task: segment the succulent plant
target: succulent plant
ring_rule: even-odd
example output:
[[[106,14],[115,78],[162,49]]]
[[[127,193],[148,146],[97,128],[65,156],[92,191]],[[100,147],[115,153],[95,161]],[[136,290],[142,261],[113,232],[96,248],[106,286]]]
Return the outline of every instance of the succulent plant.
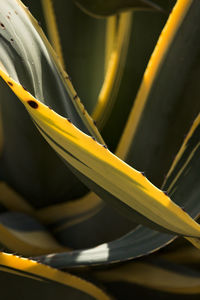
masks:
[[[200,6],[198,0],[157,1],[153,2],[145,0],[110,1],[96,0],[53,1],[47,0],[38,1],[0,0],[0,96],[1,127],[0,134],[0,241],[2,250],[0,257],[1,296],[5,299],[32,299],[38,297],[77,299],[129,299],[151,295],[157,299],[168,299],[172,297],[198,297],[200,290],[200,275],[198,266],[200,242],[200,226],[197,221],[200,211],[199,198],[200,194],[199,157],[200,131],[199,98],[200,34]],[[35,19],[24,4],[29,5]],[[46,37],[43,28],[50,41]]]

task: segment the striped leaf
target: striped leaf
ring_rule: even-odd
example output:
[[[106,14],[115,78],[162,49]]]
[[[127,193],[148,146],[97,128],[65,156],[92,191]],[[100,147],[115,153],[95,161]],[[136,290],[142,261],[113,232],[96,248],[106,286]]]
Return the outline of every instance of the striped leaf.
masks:
[[[39,298],[48,297],[48,299],[52,300],[56,298],[60,299],[65,298],[71,299],[104,300],[111,300],[112,298],[94,284],[84,279],[66,272],[62,272],[57,270],[25,258],[2,252],[0,254],[0,270],[1,292],[1,297],[4,299],[28,299],[32,300],[39,297]]]
[[[181,146],[185,135],[188,132],[192,122],[200,111],[200,107],[198,99],[199,91],[198,79],[199,75],[199,59],[200,47],[199,39],[200,35],[199,18],[200,13],[199,8],[198,1],[178,1],[162,33],[146,70],[139,90],[117,152],[120,157],[126,157],[126,161],[138,169],[144,171],[149,179],[157,186],[161,186],[165,175],[168,171],[176,154]],[[142,150],[148,148],[144,156]]]
[[[137,228],[128,234],[117,240],[91,249],[79,250],[67,253],[55,254],[52,256],[44,256],[37,258],[44,263],[60,268],[69,267],[92,266],[115,263],[129,260],[143,255],[151,253],[166,245],[176,237],[164,234],[146,228],[142,226],[138,226]],[[200,114],[193,124],[179,152],[176,157],[167,177],[166,182],[164,186],[173,200],[185,209],[194,218],[199,216],[200,207],[199,202],[200,191],[199,182],[199,166],[200,137],[199,133],[200,125]],[[199,239],[187,237],[188,240],[198,248],[199,248]]]
[[[94,188],[97,193],[101,195],[105,195],[107,200],[112,203],[121,205],[132,216],[137,217],[138,221],[142,218],[144,223],[160,229],[164,228],[168,231],[188,236],[199,237],[199,225],[186,213],[169,198],[165,193],[158,189],[145,178],[144,175],[130,167],[111,153],[104,145],[100,144],[74,126],[69,120],[60,116],[41,102],[37,100],[19,84],[10,78],[5,72],[1,71],[1,75],[6,82],[12,80],[12,88],[24,104],[33,119],[36,126],[40,132],[57,153],[64,159],[66,163],[72,167],[74,171],[89,187]]]

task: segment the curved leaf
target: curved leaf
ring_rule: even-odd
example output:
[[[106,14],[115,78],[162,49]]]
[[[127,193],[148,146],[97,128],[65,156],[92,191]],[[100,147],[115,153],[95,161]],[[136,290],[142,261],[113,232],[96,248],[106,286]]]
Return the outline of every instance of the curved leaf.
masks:
[[[111,300],[111,297],[93,283],[79,277],[66,272],[62,272],[57,270],[25,258],[2,252],[0,254],[0,269],[1,291],[1,297],[4,299],[9,299],[13,298],[17,299],[28,299],[33,300],[39,296],[47,297],[51,300],[57,298],[61,299],[66,297],[70,299],[103,300]],[[12,289],[8,287],[12,285]]]
[[[56,252],[60,252],[67,251],[67,248],[61,246],[57,242],[45,228],[44,226],[43,226],[33,218],[22,213],[14,212],[4,212],[0,214],[0,242],[3,249],[7,249],[13,252],[28,256],[33,255],[40,255],[48,253]]]
[[[111,40],[113,39],[111,48],[109,52],[107,59],[107,66],[105,74],[105,78],[98,96],[97,102],[95,107],[92,113],[92,116],[98,125],[101,129],[109,117],[110,114],[118,93],[125,65],[126,58],[129,44],[131,27],[132,21],[132,13],[121,13],[118,18],[116,16],[114,20],[107,20],[107,26],[108,32],[111,31]],[[108,39],[110,40],[110,35],[108,33],[107,43],[109,44],[111,43]],[[114,28],[109,29],[109,25]],[[112,39],[112,33],[114,36]]]
[[[106,242],[119,237],[131,230],[133,226],[132,222],[129,222],[114,210],[107,205],[99,198],[95,194],[91,192],[81,198],[52,205],[48,205],[42,208],[36,209],[32,206],[20,195],[4,182],[0,182],[0,211],[4,212],[8,210],[11,211],[24,213],[38,220],[43,224],[49,227],[47,228],[62,245],[74,249],[93,247],[100,243]],[[16,251],[15,244],[10,245],[10,250]],[[76,238],[81,231],[82,239]],[[115,226],[110,226],[110,219]]]
[[[92,16],[97,17],[103,17],[113,15],[113,14],[117,14],[123,11],[125,11],[129,9],[155,9],[159,10],[161,8],[157,5],[153,3],[155,2],[152,1],[146,0],[117,0],[113,1],[113,0],[108,1],[104,0],[98,0],[94,1],[90,0],[74,0],[77,5],[85,12]]]
[[[54,254],[53,256],[47,256],[39,257],[38,259],[46,263],[60,268],[67,267],[77,267],[90,265],[93,266],[100,264],[107,264],[120,262],[129,260],[139,256],[148,254],[164,246],[173,240],[175,237],[154,231],[141,226],[139,226],[134,230],[120,239],[100,246],[95,248],[76,251],[69,253]],[[198,217],[200,208],[199,203],[200,188],[199,185],[199,169],[200,137],[199,133],[200,123],[200,114],[193,124],[190,131],[185,140],[174,162],[173,167],[170,171],[164,188],[169,188],[169,193],[174,201],[178,203],[182,206],[183,204],[192,217]],[[199,239],[187,238],[191,242],[197,247],[199,248]],[[189,185],[192,189],[188,188],[188,183]]]

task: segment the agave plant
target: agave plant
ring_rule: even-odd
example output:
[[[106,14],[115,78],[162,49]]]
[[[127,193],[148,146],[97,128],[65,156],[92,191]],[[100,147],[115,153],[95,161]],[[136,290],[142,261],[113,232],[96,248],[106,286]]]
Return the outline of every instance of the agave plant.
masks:
[[[1,295],[4,299],[19,299],[39,297],[77,299],[125,299],[153,295],[157,300],[186,295],[198,297],[200,290],[200,276],[198,268],[200,241],[200,226],[196,220],[200,212],[199,142],[200,138],[199,94],[200,16],[199,0],[158,1],[154,3],[146,0],[106,1],[52,1],[24,1],[39,20],[50,41],[46,37],[40,25],[20,0],[0,0],[0,73],[1,117],[0,240],[2,251],[0,255]]]

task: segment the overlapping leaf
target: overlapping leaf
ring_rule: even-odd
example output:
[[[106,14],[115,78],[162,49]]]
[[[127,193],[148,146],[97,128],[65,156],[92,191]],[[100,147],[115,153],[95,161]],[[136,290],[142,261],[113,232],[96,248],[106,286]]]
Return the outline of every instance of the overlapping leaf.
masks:
[[[134,210],[139,210],[139,222],[146,222],[150,225],[162,230],[163,227],[169,231],[184,235],[199,236],[199,226],[185,213],[177,206],[171,202],[169,198],[151,184],[143,175],[131,168],[114,156],[100,144],[93,140],[79,130],[65,118],[59,116],[39,101],[37,100],[12,78],[8,76],[6,71],[1,69],[1,75],[8,84],[12,86],[13,90],[20,98],[33,118],[36,125],[40,131],[52,146],[74,169],[78,176],[98,193],[112,203],[119,205],[123,204],[123,207],[131,216],[138,217],[138,213]],[[166,214],[168,214],[170,220],[165,220]]]
[[[154,251],[174,239],[174,237],[169,235],[159,233],[140,226],[136,228],[136,229],[120,239],[100,246],[95,248],[84,250],[78,250],[71,253],[65,253],[43,256],[38,259],[46,263],[60,268],[64,267],[77,267],[90,265],[93,266],[101,264],[109,264],[132,259],[136,257],[141,256]],[[200,192],[198,175],[199,165],[199,153],[200,149],[199,144],[199,137],[200,115],[193,125],[184,143],[179,152],[175,161],[177,161],[183,165],[179,174],[176,174],[176,166],[168,180],[170,181],[174,179],[174,173],[176,178],[171,186],[173,191],[171,194],[173,199],[181,204],[185,194],[187,201],[186,208],[194,218],[199,215],[199,207],[196,203],[199,197]],[[199,247],[199,240],[190,238],[188,239],[198,247]],[[188,188],[188,184],[192,185],[192,191]]]
[[[174,237],[155,232],[145,228],[139,227],[136,230],[120,240],[92,250],[79,251],[75,252],[73,258],[74,262],[68,260],[66,255],[66,264],[75,265],[106,263],[122,260],[130,259],[150,252],[168,243]],[[174,180],[173,190],[175,191],[171,198],[182,206],[195,218],[199,213],[198,198],[198,179],[194,180],[195,176],[198,176],[198,145],[199,141],[198,132],[198,118],[192,128],[188,136],[194,135],[192,139],[185,140],[184,144],[179,153],[178,157],[182,156],[181,160],[184,167],[179,175],[181,175],[179,179],[176,175],[179,171],[179,165],[176,166],[176,171],[172,172],[173,179],[175,176],[178,181]],[[57,262],[61,268],[64,263],[64,257],[60,256],[60,261],[55,259],[55,265]],[[193,189],[194,194],[190,192],[190,185],[195,183],[197,185]],[[171,18],[176,17],[176,13],[181,6],[181,3]],[[166,185],[162,188],[167,191],[169,187]],[[93,255],[93,259],[89,262],[86,261]],[[166,36],[169,34],[166,27]],[[187,147],[187,153],[183,153]],[[188,173],[188,169],[192,169],[190,173]],[[186,197],[186,189],[189,194]],[[177,30],[177,26],[173,29]],[[158,47],[155,51],[159,51]],[[195,2],[194,5],[193,3],[195,12]],[[151,68],[149,65],[149,72]],[[153,64],[150,65],[154,68]],[[183,193],[182,189],[185,189]],[[162,36],[163,40],[164,36]]]
[[[89,300],[93,299],[98,300],[111,300],[112,298],[94,284],[84,279],[66,272],[62,272],[44,265],[38,263],[31,260],[14,255],[1,252],[0,257],[0,269],[1,291],[1,297],[4,299],[10,299],[14,297],[16,299],[30,299],[32,300],[41,296],[48,297],[48,299],[63,298],[67,296],[71,299],[85,299]],[[13,288],[9,288],[8,281],[12,287]]]
[[[48,142],[65,161],[69,165],[73,168],[75,173],[92,189],[114,205],[123,207],[127,214],[134,218],[136,221],[145,223],[152,227],[188,236],[199,237],[199,225],[191,218],[179,207],[169,199],[169,197],[155,187],[140,173],[130,167],[112,154],[102,145],[98,143],[81,131],[65,118],[58,115],[44,104],[36,99],[19,84],[5,72],[2,67],[1,75],[5,81],[9,84],[18,97],[20,98],[32,117],[36,126]]]

